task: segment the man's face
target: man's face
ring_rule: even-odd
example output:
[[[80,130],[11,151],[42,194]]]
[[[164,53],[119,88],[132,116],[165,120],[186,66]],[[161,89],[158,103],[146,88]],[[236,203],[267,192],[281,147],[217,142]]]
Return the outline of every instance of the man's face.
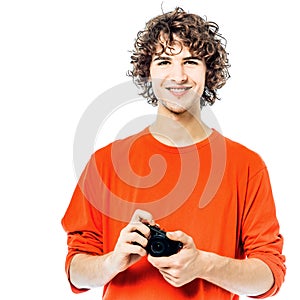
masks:
[[[171,112],[178,114],[189,111],[199,110],[200,104],[200,98],[204,90],[205,84],[206,64],[201,58],[192,56],[188,48],[183,46],[181,53],[179,44],[174,44],[172,52],[177,54],[173,55],[167,51],[158,56],[154,54],[150,67],[150,79],[152,83],[152,87],[155,95],[161,105]]]

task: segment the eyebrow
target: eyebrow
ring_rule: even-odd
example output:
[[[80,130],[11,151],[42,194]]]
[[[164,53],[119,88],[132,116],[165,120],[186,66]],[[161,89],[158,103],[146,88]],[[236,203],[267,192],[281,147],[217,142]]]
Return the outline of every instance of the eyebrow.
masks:
[[[153,61],[165,60],[170,61],[171,59],[171,57],[169,56],[159,56],[155,58],[154,57]],[[201,61],[202,59],[199,57],[194,56],[191,56],[183,58],[184,61],[191,60],[197,60]]]
[[[201,61],[202,59],[199,57],[194,56],[190,56],[190,57],[183,58],[183,60],[197,60]]]
[[[159,56],[155,58],[154,57],[153,61],[164,60],[171,60],[171,58],[167,56]]]

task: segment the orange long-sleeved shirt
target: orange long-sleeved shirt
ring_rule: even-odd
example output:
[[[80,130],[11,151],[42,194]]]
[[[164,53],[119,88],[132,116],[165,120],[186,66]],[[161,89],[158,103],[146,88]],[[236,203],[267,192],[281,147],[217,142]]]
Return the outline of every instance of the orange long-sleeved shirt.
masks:
[[[226,138],[214,130],[210,137],[194,145],[177,148],[162,144],[153,137],[147,128],[141,132],[125,139],[116,141],[95,152],[84,170],[75,190],[69,206],[62,220],[63,227],[68,234],[68,254],[66,260],[66,271],[68,272],[71,259],[77,253],[89,253],[93,255],[102,255],[113,250],[122,228],[126,226],[136,208],[148,210],[162,228],[168,231],[181,230],[192,237],[198,249],[213,252],[223,256],[239,259],[255,257],[264,261],[272,270],[275,282],[271,290],[257,298],[262,298],[275,294],[283,282],[285,274],[285,258],[282,254],[283,239],[279,232],[279,227],[267,169],[261,158],[254,152],[241,145]],[[233,294],[204,280],[197,279],[180,288],[173,287],[164,280],[158,271],[144,258],[133,266],[116,276],[104,289],[103,299],[145,299],[149,300],[182,299],[239,299]],[[86,290],[80,290],[71,285],[73,292],[81,292]]]

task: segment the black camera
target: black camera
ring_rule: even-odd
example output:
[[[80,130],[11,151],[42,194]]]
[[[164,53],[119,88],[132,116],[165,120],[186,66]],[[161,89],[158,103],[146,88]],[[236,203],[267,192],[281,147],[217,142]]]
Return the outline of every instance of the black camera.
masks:
[[[183,246],[183,244],[179,241],[174,241],[170,239],[166,236],[166,232],[162,230],[157,226],[147,225],[150,229],[150,235],[148,239],[148,243],[145,249],[152,256],[157,257],[166,256],[170,256],[177,253]]]

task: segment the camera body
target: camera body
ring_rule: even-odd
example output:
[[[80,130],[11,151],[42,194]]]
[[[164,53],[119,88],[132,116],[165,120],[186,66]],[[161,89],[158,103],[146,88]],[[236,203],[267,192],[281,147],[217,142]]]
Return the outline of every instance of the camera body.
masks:
[[[145,249],[150,255],[155,257],[170,256],[177,253],[183,246],[183,244],[179,241],[174,241],[170,239],[166,236],[166,232],[162,230],[157,226],[147,225],[149,227],[150,231],[150,235],[148,239],[148,243]]]

